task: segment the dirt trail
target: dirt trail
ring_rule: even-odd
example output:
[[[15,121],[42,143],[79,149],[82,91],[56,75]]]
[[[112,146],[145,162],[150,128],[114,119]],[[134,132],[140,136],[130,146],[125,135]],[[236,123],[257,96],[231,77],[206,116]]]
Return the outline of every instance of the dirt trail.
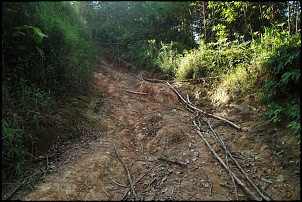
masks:
[[[132,74],[121,70],[118,66],[114,65],[103,59],[100,69],[95,75],[99,92],[106,99],[100,100],[96,98],[91,102],[90,115],[98,119],[97,123],[88,131],[83,130],[83,134],[74,141],[70,140],[65,140],[64,154],[61,158],[62,163],[53,167],[54,172],[45,176],[44,181],[36,185],[36,189],[22,198],[24,200],[133,200],[134,197],[130,188],[127,172],[117,157],[114,148],[116,148],[120,157],[129,170],[134,186],[136,197],[141,200],[236,200],[233,183],[228,173],[214,157],[203,141],[197,134],[192,122],[196,118],[194,113],[190,113],[181,103],[176,94],[165,83],[152,83],[140,80]],[[229,105],[223,107],[211,108],[215,114],[224,117],[245,128],[248,132],[240,131],[216,119],[209,118],[214,128],[222,137],[229,150],[237,156],[237,160],[255,184],[274,200],[300,200],[300,163],[299,154],[286,162],[271,151],[267,143],[260,141],[256,138],[266,134],[260,134],[262,121],[256,111],[249,107],[238,105]],[[205,127],[205,135],[216,152],[225,160],[224,151],[211,138],[209,129]],[[238,200],[248,200],[247,196],[237,184]],[[172,83],[182,92],[190,92],[182,83]],[[135,94],[124,91],[141,92],[143,94]],[[168,160],[180,163],[169,162]]]

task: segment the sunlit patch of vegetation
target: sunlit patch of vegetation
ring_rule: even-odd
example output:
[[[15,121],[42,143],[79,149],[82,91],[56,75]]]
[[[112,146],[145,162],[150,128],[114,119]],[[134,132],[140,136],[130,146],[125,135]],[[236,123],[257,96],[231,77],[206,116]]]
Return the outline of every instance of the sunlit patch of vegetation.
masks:
[[[176,50],[172,48],[172,44],[161,45],[163,48],[158,52],[156,64],[171,78],[181,79],[187,79],[204,78],[214,76],[220,77],[219,82],[212,86],[212,101],[216,104],[222,104],[231,101],[244,101],[252,96],[254,103],[261,102],[265,102],[268,106],[268,111],[263,114],[270,118],[270,121],[276,123],[282,121],[288,122],[288,126],[298,138],[298,142],[300,142],[300,98],[300,55],[301,37],[300,32],[292,36],[276,27],[274,28],[265,28],[264,33],[258,37],[257,33],[253,35],[255,39],[250,42],[241,44],[236,41],[229,42],[226,38],[220,38],[214,43],[210,43],[206,44],[201,40],[199,49],[184,50],[182,54],[178,54]]]

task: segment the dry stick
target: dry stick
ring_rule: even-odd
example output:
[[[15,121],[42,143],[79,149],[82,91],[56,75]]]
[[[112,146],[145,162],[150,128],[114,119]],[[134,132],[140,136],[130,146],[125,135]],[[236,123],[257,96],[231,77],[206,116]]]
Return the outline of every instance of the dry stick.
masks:
[[[156,83],[163,83],[167,82],[167,80],[152,79],[145,78],[140,78],[142,79],[149,82]],[[174,82],[176,81],[170,80],[169,81],[170,82]]]
[[[42,171],[32,171],[32,173],[24,179],[22,183],[18,184],[12,191],[3,198],[2,197],[2,201],[3,199],[4,201],[9,199],[20,187],[24,185],[28,178],[41,172]]]
[[[184,103],[192,109],[194,109],[194,110],[199,112],[205,115],[211,116],[212,117],[223,121],[240,130],[242,129],[240,128],[242,127],[238,126],[230,121],[221,117],[208,113],[205,112],[188,103],[180,94],[169,82],[166,82],[167,86],[168,84],[169,86],[178,96]]]
[[[126,185],[121,184],[117,182],[110,178],[111,180],[111,181],[120,186],[128,188],[128,186]]]
[[[252,193],[240,179],[231,171],[230,171],[232,174],[234,178],[237,182],[246,192],[252,200],[262,201],[260,200],[262,199],[260,199]],[[197,131],[198,134],[203,140],[206,144],[207,146],[211,151],[216,159],[218,159],[222,165],[223,165],[225,169],[228,169],[227,165],[224,162],[217,154],[213,149],[200,131]]]
[[[20,185],[22,185],[24,184],[20,184],[18,185],[8,194],[7,195],[4,199],[3,197],[2,200],[4,200],[4,201],[9,199],[12,195],[13,194],[22,186]]]
[[[141,79],[149,82],[158,83],[173,82],[186,82],[197,81],[201,81],[205,82],[206,79],[218,79],[222,77],[223,77],[225,76],[222,76],[218,77],[210,77],[198,78],[194,79],[178,80],[167,80],[151,79],[138,77]]]
[[[106,66],[111,68],[111,66],[101,61],[100,61],[102,64]]]
[[[202,114],[206,114],[213,117],[224,121],[228,123],[234,127],[241,130],[241,127],[240,127],[233,123],[223,118],[204,112],[201,110],[189,104],[184,100],[180,94],[174,87],[169,84],[169,82],[166,82],[170,87],[179,97],[186,105],[195,110],[202,113]],[[263,194],[258,188],[248,177],[240,166],[235,159],[231,156],[232,160],[233,159],[237,166],[241,171],[247,178],[248,180],[253,186],[260,195],[266,200],[270,201],[271,199]],[[229,155],[231,155],[229,151],[228,150]],[[237,178],[236,180],[238,181],[239,179]],[[200,133],[199,130],[198,132]],[[233,176],[235,177],[234,174]]]
[[[130,90],[124,90],[124,91],[129,93],[142,95],[146,95],[146,93],[140,92],[128,91]]]
[[[152,170],[152,168],[150,169],[139,178],[135,181],[133,185],[134,185],[144,177],[148,172]],[[126,199],[127,195],[131,189],[130,187],[126,192],[122,198],[122,200]]]
[[[268,196],[267,196],[259,190],[259,189],[252,181],[245,172],[233,156],[226,147],[223,141],[220,137],[216,131],[215,132],[211,125],[208,121],[205,121],[208,125],[211,130],[214,134],[221,145],[225,150],[230,157],[235,163],[238,168],[239,168],[242,173],[250,183],[255,189],[259,195],[267,201],[269,201],[272,199]]]
[[[233,183],[235,195],[236,195],[236,199],[239,200],[238,198],[238,194],[236,184],[233,176],[231,172],[230,171],[229,169],[229,174]],[[226,155],[226,165],[229,167],[228,161],[228,157],[227,152],[225,149]]]
[[[129,181],[133,196],[134,196],[135,200],[137,200],[137,198],[133,185],[130,173],[128,169],[128,168],[120,157],[117,151],[115,144],[114,143],[114,147],[116,155],[119,160],[123,165],[127,173]]]
[[[183,162],[178,161],[169,159],[164,157],[159,157],[158,160],[166,161],[171,163],[179,165],[183,167],[185,167],[187,164]]]
[[[215,139],[217,141],[224,147],[226,155],[226,164],[228,167],[229,168],[228,159],[228,155],[227,150],[223,141],[218,134],[212,127],[212,126],[206,117],[202,117],[204,122],[206,122],[214,135],[213,139]],[[236,184],[234,178],[231,173],[230,170],[230,169],[228,169],[229,173],[230,176],[234,186],[235,196],[236,194],[236,198],[238,201],[238,194]],[[200,130],[200,124],[201,124],[198,118],[199,124],[199,126],[197,126],[197,125],[193,120],[194,125]]]

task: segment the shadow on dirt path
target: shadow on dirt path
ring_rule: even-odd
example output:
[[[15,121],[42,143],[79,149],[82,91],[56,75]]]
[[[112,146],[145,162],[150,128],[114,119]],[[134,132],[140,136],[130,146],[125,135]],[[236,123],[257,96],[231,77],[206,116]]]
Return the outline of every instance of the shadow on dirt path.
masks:
[[[83,135],[75,141],[65,143],[68,147],[65,152],[60,165],[55,167],[55,172],[45,176],[44,181],[37,184],[36,189],[22,198],[22,200],[134,200],[134,194],[137,200],[249,200],[248,196],[238,185],[234,186],[229,174],[214,157],[203,141],[197,134],[192,122],[196,118],[194,113],[190,113],[181,103],[177,95],[165,83],[152,83],[140,80],[136,75],[123,71],[103,59],[99,71],[95,73],[98,91],[105,98],[101,100],[97,98],[91,101],[90,115],[99,121],[88,131],[83,130]],[[300,200],[300,151],[289,158],[280,157],[283,153],[276,155],[276,151],[272,151],[268,141],[262,141],[261,136],[267,135],[268,128],[264,130],[264,122],[255,110],[249,107],[238,105],[229,105],[212,109],[217,114],[243,126],[247,131],[240,131],[216,119],[209,118],[216,132],[220,134],[227,147],[236,156],[239,163],[256,185],[274,200]],[[205,134],[211,145],[224,161],[225,153],[211,137],[210,131],[205,127]],[[117,157],[114,147],[116,147],[118,154],[128,169],[133,183],[134,191],[130,187],[128,175],[122,163]],[[177,82],[172,84],[182,92],[188,90],[183,84]],[[272,130],[272,137],[279,131]],[[235,188],[238,193],[236,197]]]

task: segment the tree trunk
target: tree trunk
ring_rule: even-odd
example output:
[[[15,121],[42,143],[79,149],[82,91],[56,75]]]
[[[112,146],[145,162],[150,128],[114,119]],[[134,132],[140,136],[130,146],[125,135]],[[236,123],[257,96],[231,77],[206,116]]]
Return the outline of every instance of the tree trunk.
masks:
[[[204,40],[207,41],[206,25],[206,16],[205,7],[205,3],[203,0],[203,20],[204,34]]]

